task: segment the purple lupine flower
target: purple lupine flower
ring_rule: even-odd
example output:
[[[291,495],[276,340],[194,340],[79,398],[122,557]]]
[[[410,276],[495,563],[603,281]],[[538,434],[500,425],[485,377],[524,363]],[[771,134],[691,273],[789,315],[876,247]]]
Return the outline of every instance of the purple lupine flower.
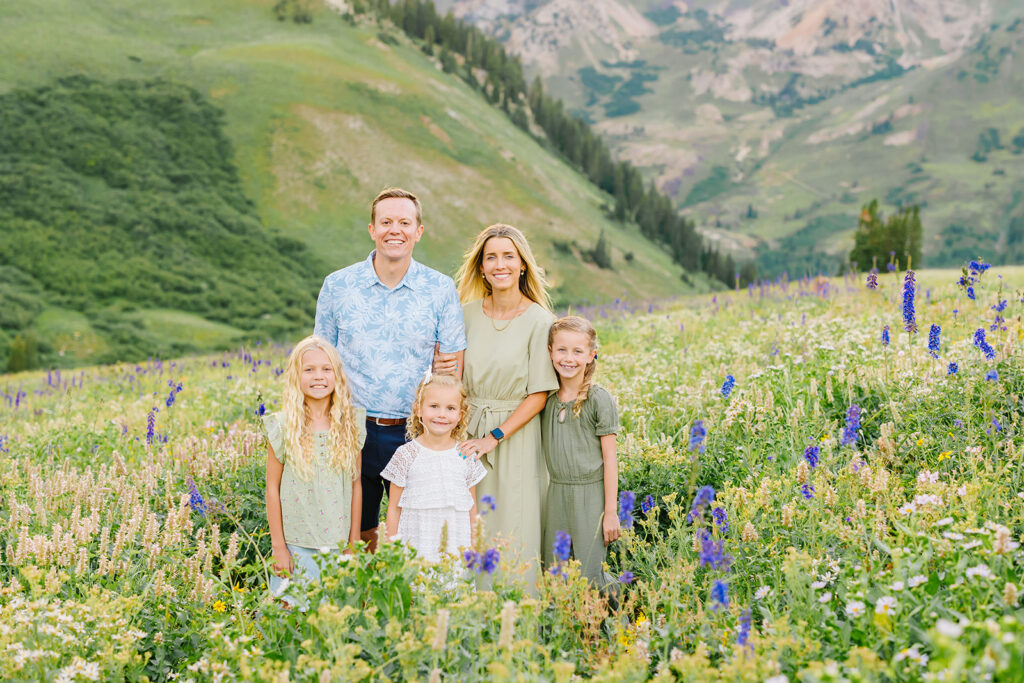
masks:
[[[712,516],[715,523],[723,534],[727,534],[729,528],[727,512],[721,507],[715,507],[712,512]]]
[[[991,309],[995,311],[996,313],[1000,313],[1004,312],[1007,306],[1008,302],[1005,298],[1004,300],[1000,300],[998,304],[991,306]]]
[[[635,576],[632,572],[627,570],[621,573],[617,581],[622,584],[630,584],[635,580]]]
[[[867,288],[875,291],[878,287],[877,270],[873,270],[867,275],[866,284]]]
[[[890,329],[888,325],[884,325],[881,335],[881,342],[884,346],[888,346],[890,343]]]
[[[985,330],[982,328],[978,328],[974,334],[973,343],[978,349],[982,351],[985,356],[988,360],[993,360],[995,357],[995,350],[987,341],[985,337]]]
[[[569,559],[571,552],[571,536],[567,531],[556,531],[556,537],[553,543],[553,549],[554,555],[558,560],[563,562]]]
[[[905,277],[903,292],[903,304],[902,309],[905,331],[912,333],[917,331],[915,304],[916,287],[915,284],[915,273],[911,270],[907,270]]]
[[[689,447],[691,451],[696,450],[702,454],[705,452],[704,441],[707,433],[702,421],[703,420],[696,420],[691,428],[689,442]]]
[[[721,540],[715,541],[707,530],[700,531],[700,541],[701,545],[700,556],[701,566],[709,567],[714,570],[728,570],[733,560],[732,556],[724,552],[724,541]]]
[[[735,380],[734,376],[730,374],[725,379],[723,383],[720,391],[723,398],[728,399],[735,385]]]
[[[811,445],[804,449],[803,457],[812,470],[819,464],[820,447],[816,445]]]
[[[996,432],[1001,432],[1002,428],[1001,423],[996,419],[998,418],[993,417],[992,420],[993,427],[995,428]]]
[[[712,586],[711,595],[714,602],[713,609],[728,607],[729,602],[728,597],[728,588],[726,582],[717,579]]]
[[[687,521],[693,521],[693,519],[702,515],[705,508],[713,502],[716,494],[714,488],[708,485],[704,485],[698,490],[691,505],[691,509],[687,516]]]
[[[846,424],[840,441],[841,445],[854,445],[857,440],[857,432],[860,427],[861,408],[856,404],[852,404],[847,412],[846,419]]]
[[[490,548],[484,552],[480,562],[480,570],[486,573],[491,574],[496,570],[500,561],[500,551],[496,548]]]
[[[976,294],[973,285],[969,285],[966,289],[966,293],[967,297],[971,300],[976,300]]]
[[[641,501],[641,509],[644,514],[648,514],[655,506],[655,503],[653,495],[649,494]]]
[[[494,497],[490,495],[485,495],[480,498],[481,508],[481,514],[485,514],[496,509],[496,501]]]
[[[953,375],[958,373],[959,367],[957,362],[950,362],[948,366],[947,375]]]
[[[157,407],[153,407],[147,417],[147,424],[146,441],[148,445],[152,445],[155,434],[156,414],[159,410]]]
[[[192,477],[190,475],[187,479],[187,483],[190,495],[189,499],[189,503],[192,510],[199,513],[202,517],[206,515],[207,508],[206,503],[203,497],[200,493]]]
[[[466,568],[472,571],[478,571],[477,566],[481,557],[476,551],[470,549],[463,552],[463,556]]]
[[[932,324],[929,330],[928,349],[933,358],[938,358],[941,344],[940,338],[941,332],[941,327],[936,324]]]
[[[264,416],[266,412],[266,408],[264,402],[261,401],[255,410],[255,414],[260,417]]]
[[[621,491],[619,498],[618,515],[620,523],[624,526],[628,528],[632,526],[634,519],[632,513],[635,502],[635,494],[631,491]]]
[[[992,367],[987,373],[985,377],[985,381],[998,381],[999,379],[998,373],[996,369]]]
[[[737,644],[743,647],[754,647],[749,643],[749,639],[751,624],[751,614],[750,609],[746,609],[740,614],[739,623],[740,626],[737,635]]]
[[[806,500],[810,500],[814,498],[815,489],[813,485],[806,483],[801,486],[801,494]]]

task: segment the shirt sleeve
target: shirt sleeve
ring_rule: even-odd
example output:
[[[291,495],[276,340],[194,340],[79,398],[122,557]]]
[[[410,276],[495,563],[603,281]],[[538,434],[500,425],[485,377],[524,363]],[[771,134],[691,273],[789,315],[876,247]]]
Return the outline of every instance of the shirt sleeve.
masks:
[[[480,460],[476,459],[471,459],[471,462],[467,462],[466,473],[466,483],[467,487],[472,487],[477,485],[484,477],[487,473],[486,469]]]
[[[317,300],[315,316],[314,334],[323,338],[333,346],[337,347],[337,322],[330,289],[328,276],[324,281]]]
[[[595,432],[598,437],[613,434],[617,434],[620,430],[617,408],[614,399],[609,392],[600,387],[595,387],[592,393],[596,411],[596,417]]]
[[[446,292],[444,296],[438,318],[437,336],[436,340],[440,343],[440,353],[454,353],[465,349],[467,345],[466,341],[465,328],[462,306],[453,281],[446,278]]]
[[[552,391],[559,387],[558,379],[553,367],[547,345],[548,333],[554,317],[547,313],[536,321],[531,332],[528,348],[528,367],[527,394]]]
[[[409,470],[416,456],[415,450],[407,444],[398,448],[384,469],[381,471],[380,476],[403,488],[406,486]]]
[[[367,434],[366,429],[366,413],[365,409],[358,407],[354,407],[354,412],[356,421],[357,433],[357,444],[360,450],[364,447]]]
[[[275,413],[269,413],[263,416],[263,421],[264,431],[269,444],[273,449],[276,459],[283,465],[285,461],[283,431],[281,427],[279,414]]]

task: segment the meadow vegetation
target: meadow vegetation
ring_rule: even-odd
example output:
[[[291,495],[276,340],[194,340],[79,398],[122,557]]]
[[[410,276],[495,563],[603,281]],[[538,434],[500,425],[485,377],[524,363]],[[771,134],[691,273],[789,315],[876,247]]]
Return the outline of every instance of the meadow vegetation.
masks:
[[[41,679],[166,680],[570,680],[574,675],[606,681],[764,681],[1019,680],[1024,674],[1024,612],[1020,605],[1024,519],[1022,326],[1024,270],[976,266],[962,273],[943,271],[776,282],[657,306],[624,302],[583,311],[597,322],[602,343],[597,380],[617,396],[622,418],[620,516],[630,527],[610,555],[609,568],[621,581],[612,596],[588,588],[571,562],[546,575],[539,598],[529,598],[517,582],[517,565],[500,543],[482,539],[473,551],[499,550],[492,590],[475,590],[472,575],[494,568],[473,555],[470,576],[457,577],[467,558],[452,558],[449,568],[426,568],[395,543],[326,567],[323,582],[300,593],[311,609],[285,611],[266,593],[268,546],[262,495],[265,449],[258,415],[276,408],[287,348],[265,343],[217,355],[0,378],[0,651],[0,677]]]

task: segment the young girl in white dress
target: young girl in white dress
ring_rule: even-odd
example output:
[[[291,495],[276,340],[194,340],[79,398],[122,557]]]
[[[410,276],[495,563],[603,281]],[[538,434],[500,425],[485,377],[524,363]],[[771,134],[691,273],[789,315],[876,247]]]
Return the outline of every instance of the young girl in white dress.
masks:
[[[479,460],[461,456],[455,445],[465,438],[468,415],[466,394],[460,380],[448,375],[432,375],[419,385],[407,429],[410,441],[399,448],[380,475],[390,481],[385,530],[389,539],[400,540],[416,549],[419,555],[432,562],[440,561],[440,553],[457,554],[460,548],[471,546],[473,541],[473,522],[477,513],[475,486],[487,473]]]

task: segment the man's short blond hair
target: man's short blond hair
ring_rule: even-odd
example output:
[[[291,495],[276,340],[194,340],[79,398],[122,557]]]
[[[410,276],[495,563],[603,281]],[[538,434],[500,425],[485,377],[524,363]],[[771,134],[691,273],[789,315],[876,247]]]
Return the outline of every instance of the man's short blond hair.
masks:
[[[371,224],[375,224],[376,214],[376,208],[379,203],[385,199],[394,198],[408,199],[414,204],[416,215],[416,222],[417,226],[422,225],[422,210],[420,202],[417,196],[410,192],[400,188],[394,187],[390,187],[381,191],[372,202],[371,209]]]

